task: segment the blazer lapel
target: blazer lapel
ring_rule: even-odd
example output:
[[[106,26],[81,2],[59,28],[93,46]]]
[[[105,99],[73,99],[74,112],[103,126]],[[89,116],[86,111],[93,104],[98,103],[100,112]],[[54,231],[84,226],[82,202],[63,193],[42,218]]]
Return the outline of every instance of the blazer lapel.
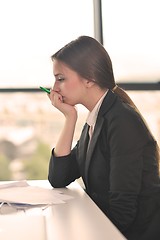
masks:
[[[85,171],[85,179],[87,179],[89,164],[90,165],[91,158],[96,144],[96,143],[99,135],[101,131],[104,120],[103,118],[99,118],[97,122],[92,136],[89,147],[88,146],[88,150],[86,156]]]
[[[104,114],[109,111],[115,101],[117,97],[117,96],[113,95],[115,94],[109,90],[100,108],[95,127],[90,143],[86,156],[85,170],[85,174],[86,184],[88,181],[88,173],[89,167],[92,157],[95,146],[102,128],[104,120]]]

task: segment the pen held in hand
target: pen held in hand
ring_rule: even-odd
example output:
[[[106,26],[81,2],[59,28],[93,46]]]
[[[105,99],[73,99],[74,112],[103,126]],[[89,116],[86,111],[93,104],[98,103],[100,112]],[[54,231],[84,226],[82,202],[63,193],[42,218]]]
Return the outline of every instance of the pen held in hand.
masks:
[[[48,93],[49,94],[50,94],[50,90],[46,88],[40,86],[40,89]]]

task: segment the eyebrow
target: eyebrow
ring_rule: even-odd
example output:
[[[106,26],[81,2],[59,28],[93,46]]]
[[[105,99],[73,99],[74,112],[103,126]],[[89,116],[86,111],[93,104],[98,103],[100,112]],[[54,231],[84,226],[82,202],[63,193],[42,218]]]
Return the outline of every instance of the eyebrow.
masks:
[[[58,73],[53,75],[56,77],[60,75],[64,75],[62,73]]]

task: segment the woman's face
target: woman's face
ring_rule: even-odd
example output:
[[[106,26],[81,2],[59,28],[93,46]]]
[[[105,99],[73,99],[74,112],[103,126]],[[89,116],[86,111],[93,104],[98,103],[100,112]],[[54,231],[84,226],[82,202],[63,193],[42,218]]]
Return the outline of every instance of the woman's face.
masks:
[[[53,71],[55,78],[55,82],[53,88],[53,90],[57,92],[63,97],[63,101],[68,104],[73,106],[75,105],[83,102],[83,98],[85,93],[86,93],[86,82],[87,80],[83,78],[74,71],[61,62],[57,60],[54,60],[53,65]]]

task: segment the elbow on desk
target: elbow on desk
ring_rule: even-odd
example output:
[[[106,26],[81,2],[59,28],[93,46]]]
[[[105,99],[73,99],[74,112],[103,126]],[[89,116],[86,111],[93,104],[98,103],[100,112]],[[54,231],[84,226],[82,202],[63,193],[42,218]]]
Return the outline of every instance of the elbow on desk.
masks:
[[[66,182],[67,181],[63,181],[59,178],[60,179],[56,179],[52,176],[48,175],[48,180],[50,183],[52,187],[57,188],[63,188],[70,184],[70,181],[67,185]]]

